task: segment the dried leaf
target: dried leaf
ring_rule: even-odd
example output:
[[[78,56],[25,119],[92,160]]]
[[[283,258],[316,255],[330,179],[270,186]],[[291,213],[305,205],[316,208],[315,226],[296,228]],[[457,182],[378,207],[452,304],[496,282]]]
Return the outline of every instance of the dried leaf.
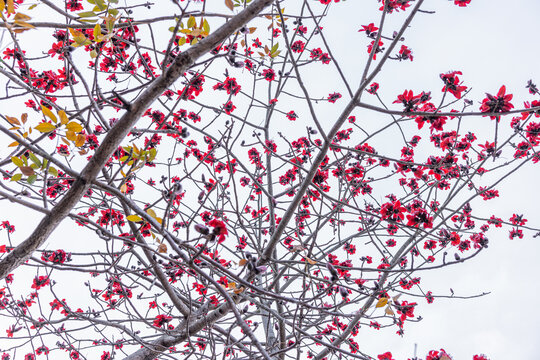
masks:
[[[127,186],[126,184],[122,184],[122,186],[120,188],[120,192],[125,194],[127,190]]]
[[[27,113],[23,113],[21,116],[21,120],[23,124],[25,124],[27,120],[28,116],[28,114]]]
[[[20,169],[22,173],[26,176],[30,176],[35,174],[35,173],[34,169],[29,166],[21,166]]]
[[[235,294],[239,294],[242,293],[245,289],[244,287],[239,287],[241,288],[237,288],[233,291]]]
[[[241,259],[238,264],[240,266],[245,266],[248,262],[249,261],[245,259]]]
[[[232,12],[234,8],[234,5],[232,1],[233,0],[225,0],[225,4]]]
[[[21,125],[21,124],[17,118],[8,116],[5,116],[9,123],[13,125]]]
[[[167,251],[167,245],[163,243],[161,243],[158,247],[158,253],[166,253]]]
[[[379,299],[376,305],[376,308],[384,307],[388,302],[388,298],[384,297],[383,297]]]
[[[394,315],[394,312],[392,308],[390,307],[392,306],[388,306],[385,310],[385,313],[388,315]]]
[[[310,258],[307,257],[305,258],[308,263],[312,265],[318,264],[316,263],[318,262]]]

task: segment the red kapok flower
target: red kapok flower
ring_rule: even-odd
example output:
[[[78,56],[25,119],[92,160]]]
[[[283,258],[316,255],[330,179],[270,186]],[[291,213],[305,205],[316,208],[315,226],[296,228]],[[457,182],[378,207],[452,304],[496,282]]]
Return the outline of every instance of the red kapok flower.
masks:
[[[224,222],[216,219],[212,219],[208,224],[210,226],[214,227],[213,233],[217,238],[219,242],[221,242],[225,240],[225,235],[228,235],[228,231]]]

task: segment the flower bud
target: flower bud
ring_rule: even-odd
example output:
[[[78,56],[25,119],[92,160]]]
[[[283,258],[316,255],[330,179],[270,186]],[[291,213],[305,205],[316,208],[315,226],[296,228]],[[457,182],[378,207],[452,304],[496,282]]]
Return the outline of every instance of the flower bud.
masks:
[[[197,224],[194,227],[195,231],[203,235],[208,235],[210,231],[209,230],[205,225]]]

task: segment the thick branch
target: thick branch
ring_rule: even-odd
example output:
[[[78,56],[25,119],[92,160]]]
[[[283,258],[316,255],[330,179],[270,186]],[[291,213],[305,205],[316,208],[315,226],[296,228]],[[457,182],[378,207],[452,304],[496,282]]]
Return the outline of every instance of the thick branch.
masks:
[[[43,244],[52,232],[69,213],[86,191],[91,183],[97,176],[106,162],[148,107],[186,71],[196,60],[216,47],[242,26],[254,18],[267,6],[271,4],[273,0],[257,0],[233,18],[200,42],[178,56],[168,69],[147,88],[131,105],[130,110],[126,112],[112,129],[108,133],[101,145],[70,189],[62,199],[52,210],[49,214],[45,216],[30,236],[18,246],[0,262],[0,279],[5,278],[8,274],[26,261],[39,246]]]

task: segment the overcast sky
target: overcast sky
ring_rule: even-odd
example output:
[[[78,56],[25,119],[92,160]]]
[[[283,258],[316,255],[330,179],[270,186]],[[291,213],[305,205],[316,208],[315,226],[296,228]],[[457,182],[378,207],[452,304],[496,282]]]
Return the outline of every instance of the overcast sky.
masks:
[[[414,345],[418,344],[418,356],[423,358],[428,350],[443,348],[457,359],[471,359],[474,354],[484,353],[492,359],[535,359],[539,357],[537,343],[540,336],[540,315],[535,306],[536,300],[540,295],[538,255],[540,251],[539,238],[533,239],[530,232],[522,239],[509,240],[506,231],[489,233],[489,248],[479,256],[463,264],[422,274],[424,289],[450,296],[450,287],[458,296],[469,296],[490,291],[488,296],[468,300],[438,299],[430,306],[421,298],[415,314],[423,316],[422,322],[406,324],[404,337],[396,336],[394,327],[377,331],[363,327],[357,340],[362,350],[373,355],[391,350],[397,360],[413,357]],[[423,9],[438,11],[434,15],[418,14],[405,36],[405,44],[413,49],[414,62],[390,63],[377,80],[381,85],[380,95],[388,104],[406,89],[438,92],[443,87],[438,74],[452,70],[463,71],[462,80],[473,89],[468,97],[475,102],[475,111],[485,92],[496,93],[501,85],[506,85],[508,92],[514,94],[514,105],[519,108],[524,100],[533,100],[524,87],[529,79],[540,83],[540,69],[538,65],[538,15],[540,11],[540,2],[531,0],[511,1],[493,0],[489,1],[475,0],[467,8],[460,8],[445,0],[427,0]],[[374,0],[350,0],[333,5],[323,25],[328,37],[334,39],[331,43],[333,54],[347,74],[359,74],[365,62],[367,41],[364,35],[356,31],[360,26],[378,22],[378,12],[373,10],[376,5]],[[483,205],[506,210],[506,220],[515,212],[525,214],[531,225],[540,225],[538,210],[540,196],[537,190],[540,164],[528,167],[499,187],[501,197]],[[27,211],[17,206],[9,207],[0,203],[0,221],[8,219],[18,228],[16,235],[23,239],[32,229],[29,222],[37,223],[39,217],[29,220]],[[334,90],[344,92],[333,72],[318,73],[322,95],[328,93],[328,84],[336,84]],[[51,242],[58,238],[77,227],[65,224],[51,237]],[[391,14],[389,24],[399,25],[404,18],[403,14]],[[479,122],[478,127],[491,132],[492,127],[488,120],[470,119]]]

